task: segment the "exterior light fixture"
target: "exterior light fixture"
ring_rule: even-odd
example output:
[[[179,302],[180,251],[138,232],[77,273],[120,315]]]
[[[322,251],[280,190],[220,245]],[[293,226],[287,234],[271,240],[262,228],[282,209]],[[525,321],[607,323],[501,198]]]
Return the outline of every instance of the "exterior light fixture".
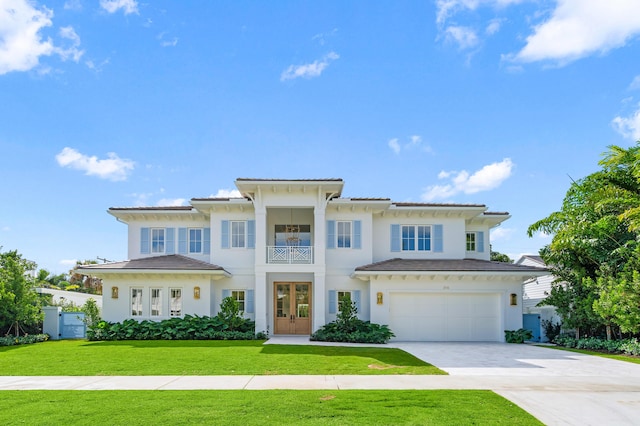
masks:
[[[513,306],[517,306],[517,294],[515,293],[511,293],[510,296],[510,305]]]
[[[377,303],[378,305],[382,305],[383,303],[383,293],[381,292],[377,292]]]
[[[116,286],[112,286],[111,289],[111,295],[112,299],[118,299],[118,287]]]
[[[200,288],[199,286],[195,286],[194,289],[194,299],[200,299]]]

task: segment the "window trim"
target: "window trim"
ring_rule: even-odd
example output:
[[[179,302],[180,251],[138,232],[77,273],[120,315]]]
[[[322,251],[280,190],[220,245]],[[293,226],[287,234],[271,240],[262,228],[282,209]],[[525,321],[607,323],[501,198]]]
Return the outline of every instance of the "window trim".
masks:
[[[400,224],[400,251],[407,252],[434,252],[433,244],[434,242],[433,231],[433,225],[427,224]],[[413,235],[405,239],[405,229],[413,228]],[[422,237],[420,236],[420,232],[421,228],[428,229],[428,239],[425,232]],[[411,244],[411,248],[405,248],[405,240]],[[420,248],[422,244],[427,248]]]
[[[156,227],[158,228],[150,228],[150,236],[149,240],[150,246],[150,253],[155,254],[164,254],[166,251],[166,228]],[[156,231],[160,232],[161,230],[162,235],[162,239],[158,238],[158,244],[162,243],[162,250],[158,250],[154,247],[155,241],[154,235]]]
[[[204,228],[200,227],[195,227],[191,228],[187,228],[187,252],[190,254],[202,254],[204,251]],[[199,241],[193,241],[191,233],[193,231],[199,231]],[[200,249],[199,251],[192,251],[192,242],[199,243]]]
[[[243,249],[247,248],[247,228],[248,228],[246,220],[229,220],[229,247],[232,249]],[[243,231],[241,235],[241,233],[234,234],[234,224],[242,224]],[[242,245],[235,245],[234,235],[241,236],[242,238]]]
[[[230,297],[231,297],[237,302],[239,307],[239,311],[243,313],[244,314],[246,309],[247,295],[247,294],[246,290],[242,289],[231,289],[230,292]],[[241,295],[239,294],[242,294],[242,300],[240,300],[237,296]]]
[[[168,300],[169,304],[169,318],[178,317],[182,317],[184,313],[183,296],[183,289],[180,287],[170,287],[169,290],[169,296]],[[174,299],[174,291],[179,291],[180,295],[178,299],[179,301],[179,310],[175,310],[179,314],[174,314],[174,310],[172,306]]]
[[[144,304],[143,299],[144,293],[142,287],[131,287],[129,292],[130,298],[130,302],[129,304],[131,317],[142,317],[144,314]],[[139,295],[134,297],[134,292]],[[136,310],[134,310],[134,306],[135,307],[139,308]],[[133,302],[137,302],[135,306]]]
[[[353,221],[347,220],[336,220],[335,223],[336,228],[335,237],[336,237],[335,246],[338,249],[351,249],[353,246],[353,227],[354,229]],[[349,231],[348,229],[348,236],[346,232],[341,234],[341,225],[348,225]],[[343,245],[341,245],[341,237],[343,238],[348,237],[348,246],[343,241]]]
[[[477,243],[478,235],[476,231],[466,231],[466,242],[465,247],[467,252],[476,252],[477,250]]]
[[[150,317],[163,317],[163,302],[162,298],[163,288],[159,287],[151,287],[150,290]],[[158,300],[156,302],[155,307],[159,311],[154,315],[154,291],[157,291],[160,295],[156,296]]]

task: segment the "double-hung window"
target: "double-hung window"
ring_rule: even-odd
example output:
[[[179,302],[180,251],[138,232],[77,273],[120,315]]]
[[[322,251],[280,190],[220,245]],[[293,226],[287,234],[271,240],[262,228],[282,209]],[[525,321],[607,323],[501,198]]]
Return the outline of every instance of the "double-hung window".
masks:
[[[170,317],[178,317],[182,316],[182,288],[172,288],[168,291],[170,291]]]
[[[202,228],[190,228],[188,231],[188,241],[189,253],[202,253],[203,243],[202,245],[203,239],[203,232]]]
[[[427,225],[402,225],[401,230],[401,245],[402,251],[431,251],[431,226]]]
[[[231,248],[246,248],[246,221],[231,221]]]
[[[151,231],[151,253],[165,253],[165,228],[152,228]]]
[[[151,316],[153,317],[162,316],[162,288],[151,288]]]
[[[466,251],[476,251],[476,233],[474,232],[467,232],[466,235]]]
[[[466,251],[471,252],[476,252],[480,253],[484,252],[485,243],[484,240],[484,231],[471,231],[466,233]]]
[[[341,248],[351,248],[352,232],[352,221],[336,221],[337,231],[337,242],[336,247]]]
[[[245,312],[245,291],[243,290],[233,290],[232,289],[230,298],[231,297],[238,303],[239,311],[241,312]]]
[[[143,292],[142,288],[131,288],[131,316],[143,316],[143,305],[142,300]]]

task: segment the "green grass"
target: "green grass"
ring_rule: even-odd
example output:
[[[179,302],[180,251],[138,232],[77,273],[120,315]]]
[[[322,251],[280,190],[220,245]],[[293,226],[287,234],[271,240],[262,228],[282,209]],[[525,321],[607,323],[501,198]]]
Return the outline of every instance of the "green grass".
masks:
[[[112,341],[90,342],[82,340],[62,340],[0,348],[0,374],[17,376],[66,375],[82,376],[107,375],[297,375],[301,374],[322,375],[447,374],[441,370],[401,350],[392,348],[296,345],[263,345],[261,341]]]
[[[371,425],[450,425],[471,424],[494,425],[541,425],[539,421],[512,403],[491,391],[455,390],[425,391],[289,391],[285,390],[254,391],[1,391],[3,408],[0,412],[0,425],[30,425],[53,424],[78,425],[121,425],[144,424],[162,425],[201,424],[250,425],[289,424],[346,425],[354,424]]]
[[[567,351],[589,355],[591,355],[623,361],[633,363],[640,364],[640,357],[636,357],[627,355],[619,354],[613,354],[602,352],[580,349],[563,347],[561,346],[543,346],[549,348]]]

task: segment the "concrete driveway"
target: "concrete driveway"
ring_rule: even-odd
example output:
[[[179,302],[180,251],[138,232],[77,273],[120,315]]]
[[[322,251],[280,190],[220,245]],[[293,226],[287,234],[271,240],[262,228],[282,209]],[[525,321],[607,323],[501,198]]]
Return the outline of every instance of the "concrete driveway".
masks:
[[[515,403],[548,425],[640,425],[640,364],[636,364],[537,346],[493,343],[437,343],[395,342],[390,345],[404,350],[438,367],[457,379],[464,379],[465,388],[490,389]]]

